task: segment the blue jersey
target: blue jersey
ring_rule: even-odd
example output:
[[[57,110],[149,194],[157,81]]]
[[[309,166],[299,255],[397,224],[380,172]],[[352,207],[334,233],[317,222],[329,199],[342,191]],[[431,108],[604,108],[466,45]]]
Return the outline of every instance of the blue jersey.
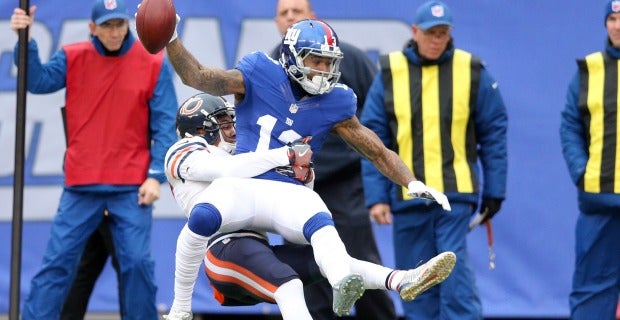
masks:
[[[272,59],[261,51],[246,55],[235,67],[242,72],[245,84],[245,97],[242,102],[236,105],[237,153],[277,148],[300,138],[311,136],[310,145],[315,155],[319,151],[328,133],[335,124],[351,118],[356,115],[357,99],[353,91],[345,85],[339,84],[330,92],[322,95],[307,96],[298,101],[294,96],[291,81],[280,63]],[[300,183],[293,179],[280,174],[273,170],[256,177],[266,179]]]

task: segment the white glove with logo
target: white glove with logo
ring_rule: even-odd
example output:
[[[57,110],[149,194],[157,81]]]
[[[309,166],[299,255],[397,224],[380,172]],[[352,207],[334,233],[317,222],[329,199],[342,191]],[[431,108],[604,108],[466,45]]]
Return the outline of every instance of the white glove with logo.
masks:
[[[172,36],[168,43],[170,43],[176,39],[177,39],[178,36],[177,31],[178,24],[180,21],[180,17],[177,13],[176,15],[176,23],[174,31]]]
[[[408,195],[415,198],[422,198],[436,201],[443,209],[447,211],[451,211],[451,207],[447,198],[444,194],[440,192],[433,188],[427,186],[420,181],[413,181],[408,184]]]

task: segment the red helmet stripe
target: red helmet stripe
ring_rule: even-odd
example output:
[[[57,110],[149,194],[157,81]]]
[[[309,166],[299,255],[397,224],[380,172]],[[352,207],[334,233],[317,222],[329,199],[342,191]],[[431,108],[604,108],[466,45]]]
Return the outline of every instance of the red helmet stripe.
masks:
[[[333,43],[334,37],[332,31],[332,30],[327,24],[322,21],[319,20],[319,21],[322,25],[325,31],[327,38],[327,44],[331,46],[331,45],[335,45]]]

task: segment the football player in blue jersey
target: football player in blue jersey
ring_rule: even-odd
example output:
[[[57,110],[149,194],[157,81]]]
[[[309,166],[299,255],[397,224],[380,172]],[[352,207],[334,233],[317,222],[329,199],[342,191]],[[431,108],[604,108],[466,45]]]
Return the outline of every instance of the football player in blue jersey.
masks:
[[[327,134],[332,130],[370,161],[387,177],[402,186],[407,186],[409,196],[429,198],[450,211],[450,205],[445,195],[417,180],[411,171],[395,153],[386,148],[372,131],[361,125],[355,114],[356,98],[354,92],[337,81],[340,75],[339,64],[343,56],[338,45],[338,36],[327,23],[317,20],[302,20],[290,26],[282,40],[280,61],[273,60],[266,53],[256,52],[244,56],[233,70],[225,70],[204,66],[186,50],[175,33],[167,46],[168,56],[184,84],[213,95],[234,95],[236,108],[237,154],[280,148],[300,139],[307,141],[314,152],[318,152]],[[353,304],[364,291],[363,277],[351,271],[350,258],[334,226],[330,212],[317,194],[303,185],[308,174],[299,174],[299,168],[309,167],[303,163],[295,163],[288,168],[275,168],[253,178],[217,178],[193,206],[186,226],[179,236],[177,246],[175,280],[175,298],[168,319],[181,319],[191,311],[191,294],[208,240],[217,232],[226,232],[250,228],[278,233],[291,242],[312,245],[316,263],[334,289],[333,308],[337,315],[348,314]],[[400,288],[400,296],[411,301],[418,293]],[[442,265],[454,265],[454,255],[446,255]]]
[[[291,146],[234,155],[236,134],[233,108],[226,100],[203,93],[188,98],[177,111],[176,122],[177,133],[181,139],[169,148],[165,158],[166,175],[176,201],[187,217],[191,214],[195,205],[204,201],[203,196],[213,180],[223,177],[253,177],[275,167],[290,165],[305,153],[310,157],[309,145],[299,141]],[[234,232],[217,233],[210,237],[204,261],[206,273],[217,301],[226,306],[252,305],[260,302],[277,303],[283,318],[300,320],[313,319],[305,304],[303,285],[310,285],[324,278],[314,260],[312,248],[308,245],[289,244],[270,246],[265,233],[252,230],[239,230]],[[398,291],[412,296],[437,282],[428,279],[447,277],[452,266],[451,259],[444,257],[452,252],[443,252],[419,267],[409,270],[395,270],[372,263],[351,258],[349,262],[352,271],[363,275],[364,288]],[[184,319],[192,317],[188,312],[181,314],[177,312],[167,319]],[[184,268],[184,259],[180,258],[180,267]],[[313,180],[305,185],[311,188]]]

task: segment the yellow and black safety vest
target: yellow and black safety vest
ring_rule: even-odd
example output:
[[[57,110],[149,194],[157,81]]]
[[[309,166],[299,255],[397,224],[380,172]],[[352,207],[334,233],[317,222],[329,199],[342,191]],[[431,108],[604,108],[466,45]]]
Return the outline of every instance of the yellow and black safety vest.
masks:
[[[618,73],[620,60],[611,59],[601,52],[597,52],[589,55],[578,61],[580,76],[580,91],[578,105],[579,110],[583,116],[585,126],[586,140],[589,155],[584,176],[579,186],[583,191],[593,193],[620,193],[620,162],[618,158],[620,154],[620,132],[618,116],[619,91]]]
[[[474,167],[477,161],[477,144],[473,119],[476,103],[480,77],[481,63],[479,59],[462,50],[456,49],[452,59],[439,65],[417,65],[409,62],[403,52],[393,52],[380,58],[384,89],[384,102],[395,144],[389,147],[397,153],[418,179],[442,192],[473,193],[478,192],[478,181]],[[406,194],[406,188],[402,188],[402,199],[411,199]]]

